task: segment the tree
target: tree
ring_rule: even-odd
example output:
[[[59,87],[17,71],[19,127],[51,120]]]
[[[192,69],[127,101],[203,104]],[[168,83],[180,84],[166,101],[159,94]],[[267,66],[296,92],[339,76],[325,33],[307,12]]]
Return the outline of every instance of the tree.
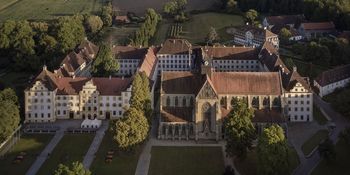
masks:
[[[73,162],[70,166],[62,165],[64,164],[59,164],[58,168],[59,169],[55,170],[54,175],[91,175],[91,172],[83,167],[83,164],[79,162]]]
[[[117,59],[114,58],[111,48],[110,44],[104,43],[100,46],[100,48],[94,61],[92,64],[92,73],[94,76],[101,77],[106,77],[116,74],[119,69],[119,64],[117,60]]]
[[[331,55],[329,50],[328,47],[322,45],[317,43],[318,42],[310,42],[310,43],[306,45],[306,52],[303,53],[303,59],[306,61],[313,62],[317,62],[320,64],[327,65],[329,64],[331,59]]]
[[[78,15],[71,17],[60,17],[56,22],[55,27],[57,31],[56,34],[56,38],[60,48],[61,52],[64,53],[69,50],[72,49],[78,45],[83,40],[85,36],[85,32],[83,24],[83,17]]]
[[[134,79],[132,85],[132,91],[130,101],[131,107],[133,107],[142,111],[148,120],[150,121],[152,113],[153,112],[151,106],[151,100],[150,89],[149,80],[145,73],[143,71],[142,73],[138,72],[137,72],[134,77]]]
[[[326,159],[327,161],[331,161],[335,159],[336,155],[335,148],[334,144],[332,140],[329,139],[331,138],[327,138],[327,139],[323,141],[323,142],[319,144],[318,151],[318,152],[322,158]]]
[[[14,30],[16,27],[16,22],[12,20],[7,20],[1,25],[0,32],[0,48],[5,49],[7,49],[11,47],[13,41],[12,38]]]
[[[250,24],[254,24],[256,19],[258,16],[258,12],[256,10],[252,9],[248,10],[245,14],[246,21],[250,23]]]
[[[287,43],[292,35],[292,33],[286,28],[282,28],[280,31],[279,35],[282,41],[286,43]]]
[[[6,89],[0,92],[0,142],[2,142],[7,139],[18,126],[20,121],[19,110],[18,103],[18,99],[15,93],[12,89]]]
[[[249,109],[245,102],[239,99],[237,103],[231,112],[226,119],[224,123],[226,138],[225,136],[226,142],[226,153],[233,158],[234,154],[240,158],[245,158],[248,149],[252,148],[252,143],[256,138],[256,133],[255,128],[251,120],[254,114],[253,109]]]
[[[277,125],[273,125],[264,129],[262,134],[259,138],[257,149],[258,157],[258,170],[259,174],[266,175],[272,175],[289,174],[289,160],[288,162],[289,149],[285,138],[283,129]]]
[[[102,7],[101,11],[101,15],[100,15],[103,22],[104,26],[107,26],[108,27],[112,25],[112,19],[113,21],[112,17],[113,9],[111,2],[108,3],[108,4]]]
[[[142,111],[139,110],[134,107],[131,107],[125,111],[122,118],[118,119],[113,125],[112,123],[112,131],[114,135],[113,139],[114,139],[117,144],[119,148],[126,149],[131,148],[136,145],[139,144],[145,140],[147,136],[149,129],[149,125],[147,120]]]
[[[180,15],[183,11],[184,12],[186,4],[187,4],[187,0],[172,0],[168,2],[164,5],[163,10],[166,14],[174,16],[176,15]]]
[[[215,28],[213,27],[211,27],[209,32],[207,36],[207,43],[210,43],[211,44],[219,39],[218,33],[217,33]]]
[[[102,29],[103,25],[103,22],[99,16],[92,15],[90,16],[86,19],[85,24],[87,28],[90,32],[94,34],[95,33]]]

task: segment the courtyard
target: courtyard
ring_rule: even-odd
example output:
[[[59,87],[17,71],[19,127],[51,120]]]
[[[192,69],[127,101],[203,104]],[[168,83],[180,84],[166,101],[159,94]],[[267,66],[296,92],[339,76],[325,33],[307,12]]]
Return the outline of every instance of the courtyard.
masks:
[[[224,163],[222,151],[222,147],[171,147],[153,146],[151,152],[152,155],[148,175],[177,175],[179,174],[184,175],[207,175],[222,174],[224,170]]]
[[[45,147],[50,141],[52,137],[52,135],[42,134],[32,134],[30,135],[23,135],[21,138],[13,148],[12,150],[7,153],[8,154],[4,157],[0,159],[0,170],[1,174],[14,174],[12,175],[21,174],[25,174],[37,157]],[[15,161],[18,156],[23,156],[23,158],[20,162],[15,162]]]

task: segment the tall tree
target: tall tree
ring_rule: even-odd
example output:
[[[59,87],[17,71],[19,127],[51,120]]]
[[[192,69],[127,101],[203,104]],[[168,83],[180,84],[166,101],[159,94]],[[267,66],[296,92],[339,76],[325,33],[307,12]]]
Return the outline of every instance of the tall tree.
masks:
[[[113,14],[112,15],[113,11],[112,3],[110,2],[108,3],[104,6],[102,7],[101,12],[101,18],[105,27],[106,26],[108,27],[112,25],[113,18],[112,20]]]
[[[320,143],[318,148],[318,152],[320,155],[322,157],[328,161],[333,161],[336,157],[335,147],[333,141],[328,138],[325,140],[321,143]]]
[[[280,31],[279,35],[281,39],[281,42],[282,40],[285,44],[286,43],[290,40],[289,39],[292,35],[292,33],[286,28],[282,28]]]
[[[74,162],[69,166],[61,164],[59,164],[58,169],[52,174],[57,175],[91,175],[91,172],[83,167],[83,164],[79,162]]]
[[[63,53],[74,48],[77,45],[82,42],[85,36],[85,32],[83,24],[83,17],[79,15],[75,15],[77,16],[69,17],[60,17],[56,22],[55,27],[57,31],[56,32],[56,37],[59,44],[60,49]]]
[[[264,129],[262,134],[259,138],[257,153],[258,151],[258,170],[259,174],[264,175],[272,175],[289,174],[289,163],[288,159],[289,149],[285,138],[283,129],[277,125],[273,125]]]
[[[85,20],[85,24],[87,28],[89,31],[90,32],[94,34],[95,33],[102,29],[103,25],[103,22],[99,16],[92,15],[86,18],[88,19]]]
[[[119,147],[123,149],[129,149],[138,144],[139,144],[145,140],[148,134],[149,129],[149,125],[147,120],[142,111],[133,107],[131,107],[125,111],[122,118],[118,119],[115,123],[112,124],[112,128],[111,129],[114,135],[113,139],[114,139],[118,146]]]
[[[113,75],[115,75],[119,69],[119,64],[118,62],[113,55],[110,44],[104,43],[100,46],[100,47],[99,51],[92,65],[92,73],[94,76],[103,77],[107,77]]]
[[[18,103],[18,99],[15,93],[12,89],[6,89],[0,92],[0,142],[1,142],[7,139],[18,126],[20,121],[19,110]]]
[[[224,124],[226,137],[225,136],[226,142],[226,153],[233,158],[234,154],[240,158],[245,158],[248,149],[252,148],[252,143],[256,138],[256,131],[254,126],[251,120],[254,114],[253,109],[250,109],[243,100],[238,100],[233,109],[226,119]]]
[[[134,79],[132,85],[132,95],[130,100],[131,106],[142,111],[149,121],[150,121],[152,113],[153,112],[151,106],[151,100],[150,89],[149,80],[145,73],[143,72],[137,72],[134,77]]]
[[[187,2],[187,0],[172,0],[168,2],[164,5],[163,10],[166,14],[173,15],[173,16],[181,14],[183,12],[184,12]]]
[[[211,27],[206,39],[208,41],[206,42],[212,44],[212,43],[217,41],[219,38],[219,37],[218,33],[217,33],[215,28],[213,27]]]
[[[252,9],[251,9],[249,10],[245,13],[245,15],[246,21],[253,25],[254,23],[255,25],[255,20],[256,20],[258,16],[258,12],[256,10]]]

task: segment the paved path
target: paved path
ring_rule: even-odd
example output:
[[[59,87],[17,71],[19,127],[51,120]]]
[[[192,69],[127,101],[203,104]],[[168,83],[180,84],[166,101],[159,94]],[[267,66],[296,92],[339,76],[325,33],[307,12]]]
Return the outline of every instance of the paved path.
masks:
[[[331,121],[335,123],[336,127],[332,132],[330,136],[330,138],[335,144],[338,140],[338,136],[340,132],[350,125],[349,121],[341,115],[333,110],[330,104],[327,103],[322,100],[319,96],[315,95],[314,96],[314,104],[320,108],[321,108],[325,111],[324,112],[333,120]],[[293,174],[298,175],[307,175],[311,173],[321,160],[321,159],[317,151],[315,151],[310,157],[306,159],[302,159],[302,161],[299,167],[295,170]]]
[[[100,145],[102,141],[105,134],[105,132],[108,128],[108,122],[109,121],[105,120],[103,121],[101,126],[96,133],[96,134],[93,141],[90,146],[88,151],[84,157],[83,162],[83,166],[87,169],[89,169],[95,157],[96,152],[97,152]]]
[[[51,153],[56,146],[62,138],[64,136],[64,132],[65,128],[64,130],[63,128],[58,131],[57,131],[55,135],[49,143],[37,158],[36,161],[35,161],[27,172],[26,175],[36,175],[40,168],[48,157],[49,153]]]

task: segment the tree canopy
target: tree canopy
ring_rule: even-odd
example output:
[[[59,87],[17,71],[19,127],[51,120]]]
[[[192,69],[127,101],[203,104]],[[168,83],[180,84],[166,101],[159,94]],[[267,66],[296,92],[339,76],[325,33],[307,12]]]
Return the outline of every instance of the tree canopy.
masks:
[[[285,138],[283,129],[279,126],[274,124],[274,125],[264,129],[263,133],[259,138],[257,149],[258,157],[258,170],[259,174],[266,175],[272,175],[289,174],[289,160],[288,162],[289,148]]]
[[[256,20],[258,16],[258,12],[256,10],[252,9],[251,9],[249,10],[248,10],[245,14],[246,21],[253,25],[254,25]]]
[[[133,108],[139,109],[143,112],[145,117],[150,121],[150,120],[152,113],[151,102],[150,87],[149,80],[145,73],[143,72],[137,72],[134,77],[134,79],[132,85],[132,94],[130,100],[131,107],[135,107]]]
[[[231,112],[225,120],[224,124],[226,137],[225,136],[226,142],[226,153],[232,157],[236,155],[240,158],[245,158],[248,149],[252,148],[252,143],[256,138],[256,131],[254,126],[251,120],[254,114],[253,109],[250,109],[243,100],[238,100],[235,106]]]
[[[58,169],[52,174],[57,175],[91,175],[91,172],[83,167],[83,164],[79,162],[73,162],[71,165],[67,166],[68,165],[59,164]]]
[[[100,47],[99,51],[93,63],[92,64],[92,73],[94,76],[101,77],[106,77],[111,76],[116,74],[120,67],[118,62],[113,55],[110,44],[104,43],[100,46]]]
[[[99,16],[91,15],[90,17],[89,15],[85,21],[86,28],[93,34],[94,34],[100,30],[101,30],[103,26],[103,22]]]
[[[111,26],[113,21],[112,16],[113,18],[113,8],[111,2],[110,2],[108,3],[106,4],[108,5],[103,6],[101,10],[101,15],[100,15],[103,22],[104,26]]]
[[[187,0],[172,0],[168,2],[164,5],[163,10],[166,14],[173,15],[173,16],[181,14],[183,12],[184,12],[187,2]]]
[[[19,110],[18,103],[18,99],[14,91],[13,90],[8,88],[3,90],[4,91],[0,91],[0,142],[2,142],[7,139],[18,126],[20,121]]]
[[[208,41],[206,42],[212,44],[212,43],[217,41],[219,38],[219,36],[215,28],[213,27],[211,27],[206,39]]]
[[[114,135],[113,139],[115,140],[118,146],[119,147],[123,149],[127,149],[131,148],[136,145],[139,144],[145,140],[148,134],[149,129],[149,125],[147,120],[142,111],[133,107],[131,107],[125,111],[122,118],[118,119],[113,125],[112,123],[112,131]]]

